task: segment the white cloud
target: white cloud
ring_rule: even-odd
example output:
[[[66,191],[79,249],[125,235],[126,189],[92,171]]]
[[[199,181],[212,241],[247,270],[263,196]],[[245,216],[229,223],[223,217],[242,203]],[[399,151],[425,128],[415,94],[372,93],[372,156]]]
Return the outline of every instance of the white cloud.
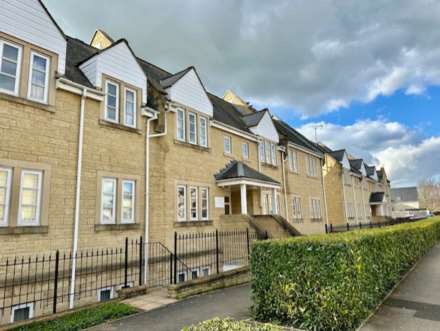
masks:
[[[440,31],[437,27],[440,20],[440,1],[424,0],[410,0],[342,1],[336,0],[292,1],[286,0],[268,1],[235,0],[215,1],[187,0],[183,6],[181,0],[170,0],[165,3],[160,0],[132,0],[129,6],[118,0],[107,0],[105,7],[98,1],[52,0],[44,1],[66,31],[88,41],[96,27],[102,28],[115,38],[126,37],[137,53],[152,62],[173,71],[192,65],[196,66],[208,89],[219,94],[230,87],[250,101],[256,100],[269,105],[274,99],[284,107],[294,108],[309,116],[349,106],[354,101],[369,102],[381,95],[387,96],[402,88],[408,94],[419,94],[430,85],[440,85]],[[124,12],[124,19],[116,19],[119,12]]]
[[[319,125],[318,134],[318,140],[324,142],[333,149],[340,149],[345,148],[353,155],[363,158],[368,162],[377,166],[384,166],[392,181],[392,186],[413,185],[422,179],[433,176],[440,175],[440,170],[437,165],[440,164],[440,137],[424,138],[417,130],[409,128],[397,122],[392,122],[383,119],[379,120],[364,120],[345,126],[322,122],[307,124],[298,129],[304,134],[314,141],[314,128]]]

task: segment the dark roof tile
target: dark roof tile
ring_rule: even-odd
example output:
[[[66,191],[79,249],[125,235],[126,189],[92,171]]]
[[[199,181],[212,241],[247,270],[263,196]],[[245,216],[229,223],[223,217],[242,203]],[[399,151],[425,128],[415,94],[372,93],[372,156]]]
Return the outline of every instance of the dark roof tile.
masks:
[[[233,160],[223,169],[215,175],[215,179],[218,180],[237,179],[244,178],[277,184],[281,184],[279,182],[266,175],[261,173],[245,164],[239,161]]]

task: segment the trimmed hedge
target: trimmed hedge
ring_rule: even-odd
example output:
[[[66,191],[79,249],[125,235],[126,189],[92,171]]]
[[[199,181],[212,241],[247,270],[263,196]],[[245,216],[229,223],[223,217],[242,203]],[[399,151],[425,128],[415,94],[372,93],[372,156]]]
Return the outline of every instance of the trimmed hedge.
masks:
[[[224,319],[215,318],[215,319],[199,323],[199,324],[182,329],[182,331],[281,331],[284,329],[274,325],[243,321],[236,321],[228,318]]]
[[[72,313],[65,314],[54,320],[42,321],[38,321],[12,329],[15,331],[42,331],[40,330],[49,331],[70,331],[81,330],[112,320],[137,313],[137,309],[127,304],[116,302],[109,302],[90,308],[83,309]]]
[[[281,240],[264,241],[256,243],[251,256],[251,280],[254,305],[253,309],[256,319],[262,321],[275,321],[282,324],[310,330],[353,330],[362,322],[399,280],[402,274],[406,271],[440,239],[440,217],[427,220],[382,228],[327,235],[319,235]]]

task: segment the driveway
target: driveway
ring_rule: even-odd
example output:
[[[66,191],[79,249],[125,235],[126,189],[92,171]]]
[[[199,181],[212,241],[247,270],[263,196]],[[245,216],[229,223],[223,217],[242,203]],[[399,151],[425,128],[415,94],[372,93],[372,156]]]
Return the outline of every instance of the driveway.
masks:
[[[221,290],[180,301],[161,308],[142,313],[120,320],[98,326],[90,330],[97,331],[123,330],[126,331],[176,331],[193,324],[216,317],[230,317],[236,319],[246,319],[250,317],[249,311],[251,302],[250,297],[250,285],[245,285]]]
[[[376,313],[360,331],[383,331],[412,330],[435,331],[440,330],[440,245],[436,245],[419,263],[415,268],[402,282],[398,287],[379,309]]]

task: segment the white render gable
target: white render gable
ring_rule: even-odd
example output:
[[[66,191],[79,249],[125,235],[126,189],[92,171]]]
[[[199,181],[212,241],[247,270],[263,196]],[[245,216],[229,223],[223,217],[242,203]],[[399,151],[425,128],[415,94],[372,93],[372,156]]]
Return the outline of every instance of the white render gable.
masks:
[[[102,87],[102,78],[103,74],[113,77],[138,88],[142,89],[142,102],[147,103],[147,79],[144,72],[133,55],[125,41],[121,41],[121,42],[102,51],[85,62],[80,65],[80,68],[92,84],[97,87]]]
[[[362,161],[361,170],[362,176],[365,177],[367,176],[366,167],[365,163],[363,162]]]
[[[343,168],[348,169],[346,170],[350,170],[351,169],[349,161],[346,153],[344,151],[344,155],[341,163],[342,163]]]
[[[211,102],[194,69],[191,69],[182,77],[175,83],[167,89],[168,95],[171,100],[194,109],[211,117],[213,116],[213,106]]]
[[[253,133],[273,142],[279,143],[279,136],[277,131],[274,125],[270,115],[268,111],[266,111],[263,117],[260,121],[257,126],[251,127],[250,129]]]
[[[57,54],[59,59],[57,71],[61,74],[65,74],[66,56],[66,51],[67,43],[64,36],[54,23],[42,5],[39,0],[0,0],[0,31],[32,44],[48,50]]]

